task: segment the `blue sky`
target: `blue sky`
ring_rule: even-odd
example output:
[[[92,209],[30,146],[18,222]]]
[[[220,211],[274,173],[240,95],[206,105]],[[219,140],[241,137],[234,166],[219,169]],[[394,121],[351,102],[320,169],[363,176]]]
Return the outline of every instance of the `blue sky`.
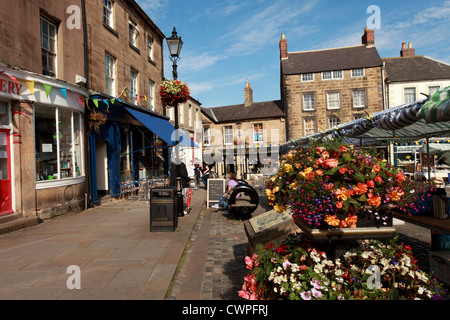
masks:
[[[402,42],[411,42],[417,55],[425,55],[450,64],[450,45],[448,34],[450,30],[450,1],[420,0],[400,1],[362,0],[342,1],[318,0],[137,0],[138,3],[168,38],[175,26],[184,43],[178,65],[178,79],[187,82],[193,97],[202,103],[202,107],[213,107],[243,103],[245,81],[251,82],[255,102],[280,99],[279,84],[279,43],[281,33],[285,33],[289,52],[302,51],[357,45],[361,43],[361,37],[369,19],[373,14],[372,10],[367,14],[368,6],[375,5],[380,9],[380,28],[375,30],[375,43],[381,57],[398,57]],[[164,46],[165,74],[166,78],[172,78],[172,68],[165,42]]]

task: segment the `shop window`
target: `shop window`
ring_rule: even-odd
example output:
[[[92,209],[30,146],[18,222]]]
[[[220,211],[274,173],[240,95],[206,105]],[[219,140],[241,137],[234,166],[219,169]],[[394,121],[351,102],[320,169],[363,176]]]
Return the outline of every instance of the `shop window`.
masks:
[[[49,180],[69,178],[83,175],[82,160],[82,148],[81,133],[82,127],[80,114],[66,109],[43,106],[36,106],[35,111],[35,137],[36,159],[36,180]]]
[[[0,125],[9,125],[8,112],[7,113],[8,107],[8,103],[3,101],[0,101]]]

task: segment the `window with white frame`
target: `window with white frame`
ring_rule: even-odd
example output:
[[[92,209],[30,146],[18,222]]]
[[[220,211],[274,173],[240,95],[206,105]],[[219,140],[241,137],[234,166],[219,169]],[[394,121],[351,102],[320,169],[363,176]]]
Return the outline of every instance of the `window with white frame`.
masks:
[[[340,93],[338,92],[330,92],[332,93],[327,93],[327,109],[333,110],[336,109],[340,109]]]
[[[307,74],[302,74],[302,81],[305,82],[310,81],[314,81],[314,74],[312,73],[305,73]]]
[[[223,130],[224,134],[224,145],[228,145],[233,144],[233,130],[232,126],[225,126]]]
[[[440,88],[439,84],[438,86],[429,86],[428,89],[428,93],[431,97],[434,93],[436,93]]]
[[[356,69],[352,69],[351,72],[351,77],[363,77],[364,75],[364,68],[358,68]]]
[[[137,39],[139,35],[139,30],[136,23],[132,22],[134,21],[129,20],[129,41],[131,45],[137,48]]]
[[[190,103],[188,106],[188,125],[191,126],[192,126],[192,106]]]
[[[316,127],[315,118],[304,118],[303,122],[304,126],[304,136],[307,136],[312,134],[316,132]]]
[[[343,74],[342,70],[338,70],[336,71],[328,71],[322,72],[322,80],[343,79]]]
[[[149,80],[149,90],[148,103],[150,106],[150,108],[153,112],[154,110],[154,93],[155,83],[151,80]]]
[[[105,83],[106,93],[111,96],[115,96],[115,58],[107,54],[105,54]]]
[[[130,91],[131,97],[130,95],[131,101],[132,102],[130,103],[137,104],[137,100],[138,84],[138,73],[136,70],[132,69],[130,69]]]
[[[103,0],[103,22],[107,25],[112,28],[114,28],[113,14],[113,10],[114,2],[110,0]]]
[[[147,39],[147,48],[148,58],[149,60],[153,60],[153,45],[154,41],[152,37],[150,36],[148,36]]]
[[[329,116],[327,120],[328,120],[328,128],[333,128],[337,127],[340,123],[340,119],[336,116],[334,115],[330,115],[332,116]]]
[[[36,165],[36,180],[42,181],[45,180],[72,178],[84,175],[83,160],[83,152],[82,129],[83,121],[80,113],[63,108],[52,107],[48,106],[35,105],[35,143]]]
[[[256,123],[258,124],[253,124],[253,142],[256,143],[260,143],[264,141],[263,130],[263,124],[261,123]]]
[[[210,127],[206,126],[204,127],[203,128],[203,144],[206,145],[210,145],[211,143]]]
[[[416,90],[414,87],[410,87],[408,88],[404,88],[404,103],[411,103],[415,101],[416,101]]]
[[[306,111],[311,111],[315,110],[315,98],[313,93],[309,93],[307,94],[303,94],[303,110]]]
[[[365,90],[355,90],[352,92],[353,102],[353,107],[358,108],[365,107],[366,102],[365,97]]]
[[[54,23],[42,16],[40,18],[41,45],[42,67],[44,75],[55,77],[56,75],[57,39],[57,27]]]
[[[184,104],[180,104],[178,107],[179,115],[179,120],[180,124],[183,124],[184,122]]]

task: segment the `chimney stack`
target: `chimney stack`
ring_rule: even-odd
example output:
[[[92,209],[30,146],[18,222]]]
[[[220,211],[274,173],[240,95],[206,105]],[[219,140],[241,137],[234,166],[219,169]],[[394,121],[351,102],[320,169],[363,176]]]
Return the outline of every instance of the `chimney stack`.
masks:
[[[283,32],[281,35],[281,39],[279,43],[280,51],[280,59],[287,59],[288,57],[287,45],[287,41]]]
[[[361,39],[362,40],[362,44],[366,46],[366,47],[370,47],[375,45],[374,34],[374,30],[370,30],[367,26],[364,31],[364,33]]]
[[[400,56],[402,57],[406,57],[415,56],[415,50],[416,49],[412,48],[412,43],[410,42],[408,43],[408,47],[406,47],[406,43],[404,41],[402,44],[402,48],[400,52]]]
[[[245,95],[244,103],[244,107],[247,107],[252,105],[253,103],[253,91],[252,91],[250,83],[246,82],[246,85],[244,91],[244,97]]]

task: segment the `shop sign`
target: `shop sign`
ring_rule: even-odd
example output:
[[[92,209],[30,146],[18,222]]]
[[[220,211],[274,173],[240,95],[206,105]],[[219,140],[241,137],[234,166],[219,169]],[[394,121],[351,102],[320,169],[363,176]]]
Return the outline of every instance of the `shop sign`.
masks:
[[[0,91],[11,94],[16,95],[20,95],[20,91],[23,85],[9,80],[4,79],[0,79]]]

